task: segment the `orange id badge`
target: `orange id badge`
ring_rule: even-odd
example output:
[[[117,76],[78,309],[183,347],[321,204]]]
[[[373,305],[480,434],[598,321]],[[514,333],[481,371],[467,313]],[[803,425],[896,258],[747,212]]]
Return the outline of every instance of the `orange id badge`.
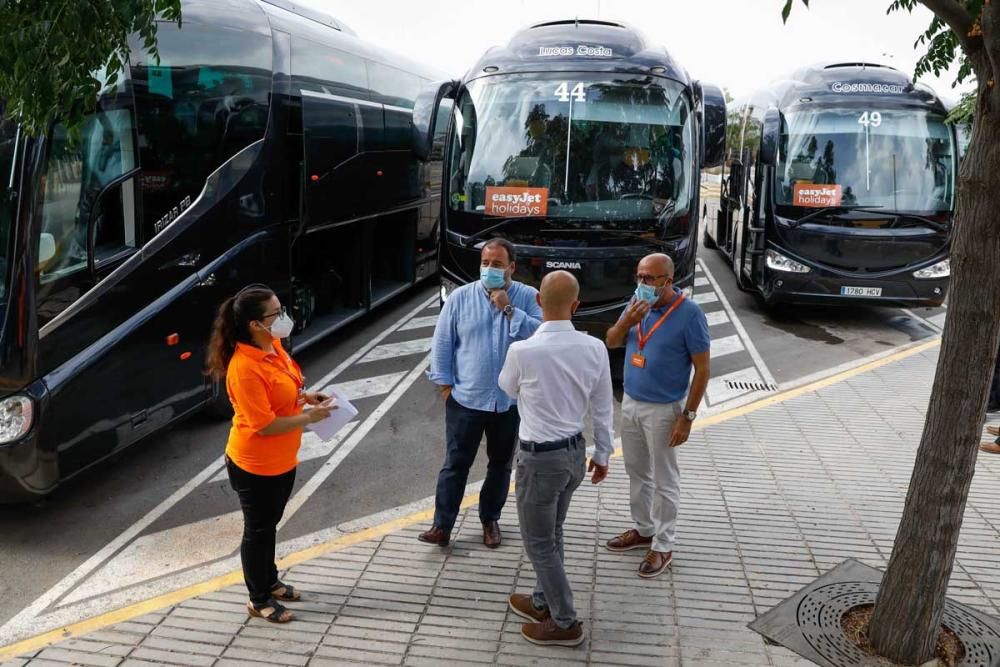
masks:
[[[634,353],[631,357],[631,364],[636,367],[641,369],[645,367],[645,357],[640,353]]]

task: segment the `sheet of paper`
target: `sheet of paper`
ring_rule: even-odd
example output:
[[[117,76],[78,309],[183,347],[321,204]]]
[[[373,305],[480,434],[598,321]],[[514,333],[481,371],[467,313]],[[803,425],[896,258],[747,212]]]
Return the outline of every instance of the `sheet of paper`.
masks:
[[[335,401],[337,408],[331,412],[330,416],[323,420],[306,426],[306,428],[314,433],[323,441],[329,441],[347,424],[357,416],[358,411],[338,388],[334,386],[328,388],[327,392]]]

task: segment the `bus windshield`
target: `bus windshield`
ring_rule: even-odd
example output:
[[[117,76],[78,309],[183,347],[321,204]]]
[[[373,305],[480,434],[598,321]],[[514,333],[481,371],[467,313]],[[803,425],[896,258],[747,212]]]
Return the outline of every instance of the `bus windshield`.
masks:
[[[796,217],[807,214],[810,208],[837,206],[879,207],[891,211],[946,213],[952,210],[955,192],[955,149],[953,137],[942,116],[921,110],[852,108],[794,112],[784,115],[780,146],[780,156],[776,176],[776,202],[779,206],[796,207]]]
[[[531,74],[488,77],[472,81],[459,97],[455,106],[449,180],[450,209],[470,214],[474,226],[490,225],[489,216],[528,218],[542,216],[558,222],[629,222],[653,219],[687,210],[692,178],[694,149],[690,109],[681,83],[649,76],[584,74],[565,72],[554,74]]]
[[[14,189],[18,187],[16,168],[16,153],[20,137],[17,126],[13,123],[0,118],[0,301],[6,300],[9,267],[8,254],[10,250],[11,233],[16,213],[16,202]]]

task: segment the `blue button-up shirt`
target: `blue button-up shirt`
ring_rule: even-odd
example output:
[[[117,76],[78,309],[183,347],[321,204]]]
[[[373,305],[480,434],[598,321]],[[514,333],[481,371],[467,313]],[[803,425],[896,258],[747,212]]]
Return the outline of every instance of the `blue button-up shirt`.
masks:
[[[436,325],[432,347],[431,365],[426,376],[435,384],[452,386],[452,397],[462,406],[480,411],[505,412],[517,403],[498,387],[498,378],[505,361],[508,348],[512,342],[529,338],[541,324],[542,313],[536,299],[537,289],[514,281],[507,290],[514,311],[510,320],[494,306],[481,282],[475,281],[458,288],[446,299]]]

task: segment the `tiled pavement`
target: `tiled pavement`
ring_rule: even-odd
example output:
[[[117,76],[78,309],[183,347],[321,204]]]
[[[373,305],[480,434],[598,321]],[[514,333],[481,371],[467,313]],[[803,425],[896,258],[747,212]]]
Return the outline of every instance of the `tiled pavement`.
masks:
[[[711,666],[807,664],[786,650],[765,644],[745,624],[848,556],[885,567],[922,425],[936,354],[933,349],[807,394],[700,429],[682,450],[682,501],[679,543],[672,570],[655,580],[641,580],[634,574],[642,553],[612,554],[602,549],[602,541],[628,527],[627,482],[620,458],[613,459],[612,476],[597,488],[585,482],[575,497],[567,528],[567,562],[589,639],[579,649],[535,647],[519,638],[519,621],[507,611],[506,598],[514,590],[528,591],[533,578],[517,537],[513,507],[504,516],[506,544],[496,552],[481,547],[475,509],[465,512],[454,546],[444,551],[417,543],[418,525],[294,566],[285,578],[308,592],[308,600],[293,606],[300,620],[283,627],[246,619],[241,588],[231,588],[49,647],[4,665],[206,665],[335,665],[346,664],[657,665]],[[1000,459],[982,457],[974,480],[951,591],[955,598],[997,616],[1000,573],[993,567],[1000,538]]]

